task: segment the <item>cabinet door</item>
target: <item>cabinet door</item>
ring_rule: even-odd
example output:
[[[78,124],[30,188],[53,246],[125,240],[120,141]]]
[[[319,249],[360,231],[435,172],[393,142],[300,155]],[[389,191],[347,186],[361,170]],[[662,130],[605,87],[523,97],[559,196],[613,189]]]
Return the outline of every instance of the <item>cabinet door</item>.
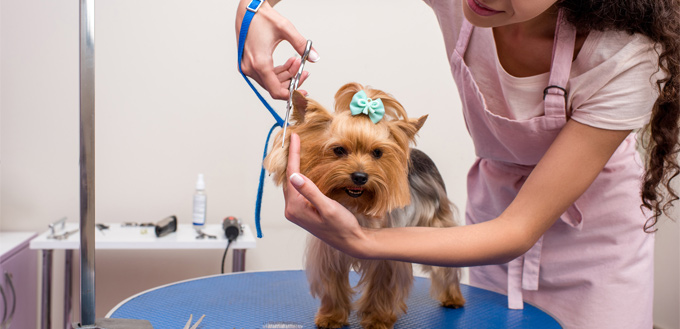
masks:
[[[6,292],[6,288],[4,284],[4,279],[0,279],[0,328],[4,328],[3,326],[5,322],[6,322],[12,307],[11,300],[11,292]],[[3,263],[0,263],[0,273],[4,273]],[[8,303],[8,298],[10,298],[9,301],[9,306]]]
[[[0,264],[0,282],[5,294],[5,301],[7,309],[7,320],[10,325],[6,328],[15,329],[30,329],[37,328],[37,320],[38,316],[37,311],[37,251],[26,248],[22,249],[14,255]],[[0,318],[2,317],[3,307],[4,306],[0,305]]]

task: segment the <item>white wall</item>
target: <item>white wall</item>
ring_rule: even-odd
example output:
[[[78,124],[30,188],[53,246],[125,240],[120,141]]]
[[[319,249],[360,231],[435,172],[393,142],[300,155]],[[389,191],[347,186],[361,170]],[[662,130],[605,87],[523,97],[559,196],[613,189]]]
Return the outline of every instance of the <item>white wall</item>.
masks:
[[[659,230],[656,234],[655,263],[656,268],[655,275],[655,300],[654,315],[655,325],[660,329],[667,329],[680,328],[680,224],[677,220],[680,216],[680,209],[676,206],[674,209],[672,217],[676,221],[672,221],[667,218],[662,219],[658,226]],[[675,185],[676,190],[680,189],[680,185],[677,181]]]
[[[193,188],[198,172],[206,175],[208,199],[208,223],[219,223],[224,216],[236,215],[252,226],[261,157],[267,131],[274,121],[237,72],[234,27],[235,1],[120,0],[95,2],[96,68],[96,217],[98,222],[155,221],[176,213],[181,223],[190,223]],[[1,0],[1,153],[1,230],[45,231],[49,222],[64,216],[75,222],[79,219],[78,188],[78,1]],[[330,106],[335,92],[345,82],[356,81],[390,92],[406,106],[412,116],[431,114],[420,135],[419,147],[429,153],[438,164],[454,201],[463,208],[465,200],[465,174],[474,159],[436,20],[429,7],[418,1],[333,2],[292,0],[277,4],[278,10],[295,22],[299,30],[312,40],[323,59],[307,66],[312,75],[304,86],[310,96]],[[123,299],[139,291],[165,283],[218,272],[222,251],[206,252],[97,252],[97,316],[101,316]],[[247,255],[247,270],[301,269],[305,232],[284,220],[282,192],[268,180],[265,189],[262,217],[265,237]],[[275,55],[281,62],[293,54],[291,48],[285,47]],[[60,279],[60,253],[56,253],[55,275]],[[282,113],[286,103],[278,101],[271,103]],[[53,312],[54,323],[60,322],[60,311]]]
[[[237,216],[252,226],[257,183],[265,134],[274,121],[236,71],[236,49],[233,23],[236,1],[118,0],[96,2],[96,210],[98,222],[155,221],[174,213],[182,223],[190,223],[193,186],[198,172],[206,175],[208,199],[208,223],[218,223],[227,215]],[[45,231],[48,223],[65,215],[73,222],[79,219],[78,191],[78,1],[0,0],[0,229],[4,231]],[[388,91],[405,105],[412,116],[431,114],[420,134],[419,147],[429,153],[440,168],[452,199],[463,210],[465,203],[465,175],[475,156],[463,120],[436,19],[429,8],[419,1],[318,1],[288,0],[277,5],[277,9],[292,20],[304,35],[313,40],[322,61],[306,66],[312,75],[304,87],[316,99],[330,106],[335,90],[346,82],[355,81]],[[102,316],[125,297],[160,284],[217,273],[222,252],[177,252],[97,251],[97,316]],[[263,214],[264,239],[258,240],[258,248],[247,252],[246,270],[300,269],[305,233],[283,219],[283,197],[269,179],[265,188]],[[668,280],[677,282],[677,242],[668,249],[675,254],[675,263],[662,263],[659,271],[672,274]],[[280,63],[294,53],[288,46],[275,54]],[[59,252],[55,261],[56,281],[60,277]],[[285,103],[278,101],[271,103],[282,113]],[[60,323],[60,311],[53,312],[53,323]],[[664,299],[660,303],[677,307],[677,293],[673,304]],[[656,317],[678,317],[665,311]],[[657,279],[657,285],[673,284]]]

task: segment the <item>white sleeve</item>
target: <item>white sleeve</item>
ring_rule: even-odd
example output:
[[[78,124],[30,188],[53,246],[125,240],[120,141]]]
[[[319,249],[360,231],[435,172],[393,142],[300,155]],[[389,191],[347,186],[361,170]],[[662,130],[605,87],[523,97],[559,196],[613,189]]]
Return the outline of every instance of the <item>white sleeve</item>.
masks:
[[[615,130],[624,130],[641,128],[649,122],[651,112],[659,94],[656,82],[663,74],[658,69],[658,58],[649,40],[643,37],[635,37],[627,36],[628,43],[614,52],[611,56],[578,79],[570,80],[574,83],[571,90],[579,90],[572,103],[572,119],[581,123],[599,128]],[[616,42],[617,37],[613,36],[609,42]],[[605,40],[601,46],[606,47],[608,41]]]

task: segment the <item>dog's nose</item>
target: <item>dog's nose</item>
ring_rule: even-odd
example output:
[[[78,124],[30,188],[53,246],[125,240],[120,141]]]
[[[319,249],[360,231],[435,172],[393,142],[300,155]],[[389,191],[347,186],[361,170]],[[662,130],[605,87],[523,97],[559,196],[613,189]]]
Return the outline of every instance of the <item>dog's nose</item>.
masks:
[[[351,174],[351,176],[353,183],[360,186],[366,184],[366,183],[368,180],[368,174],[367,174],[363,172],[355,172]]]

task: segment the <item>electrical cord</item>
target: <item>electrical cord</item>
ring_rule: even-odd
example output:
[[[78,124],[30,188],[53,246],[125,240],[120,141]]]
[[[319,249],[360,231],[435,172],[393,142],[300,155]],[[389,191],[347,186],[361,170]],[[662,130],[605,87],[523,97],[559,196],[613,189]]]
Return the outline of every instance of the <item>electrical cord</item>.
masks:
[[[230,239],[229,239],[226,247],[222,258],[221,269],[221,274],[224,274],[225,259],[226,259],[227,252],[231,243],[234,240]]]
[[[240,221],[236,217],[230,216],[225,218],[223,222],[223,229],[228,242],[226,247],[222,259],[221,268],[221,273],[224,274],[224,269],[226,256],[231,243],[238,238],[238,236],[242,234],[242,231]]]

